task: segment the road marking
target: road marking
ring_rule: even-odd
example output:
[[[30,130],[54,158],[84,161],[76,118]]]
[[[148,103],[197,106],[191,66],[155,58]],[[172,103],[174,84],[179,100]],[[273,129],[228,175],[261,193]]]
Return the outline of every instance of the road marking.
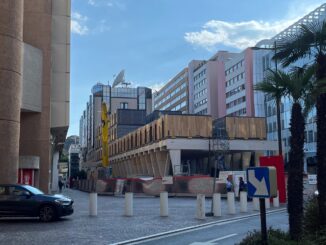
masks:
[[[208,241],[208,242],[212,243],[222,240],[232,237],[238,235],[237,233],[232,233],[234,234],[230,234],[216,239]]]
[[[136,244],[139,244],[143,242],[147,242],[160,239],[169,237],[186,233],[196,230],[196,231],[214,226],[218,226],[235,222],[242,220],[248,219],[252,217],[260,216],[260,213],[256,213],[254,214],[246,215],[238,217],[232,218],[216,221],[211,222],[199,225],[192,226],[184,228],[182,228],[170,231],[159,233],[153,235],[145,236],[133,239],[123,241],[110,244],[113,245]],[[266,216],[267,215],[275,213],[279,213],[286,212],[286,208],[282,208],[280,209],[274,210],[266,212]]]
[[[211,245],[215,244],[215,242],[223,240],[234,236],[238,235],[237,233],[233,233],[233,234],[226,235],[222,237],[221,237],[211,240],[203,242],[195,242],[188,245]]]

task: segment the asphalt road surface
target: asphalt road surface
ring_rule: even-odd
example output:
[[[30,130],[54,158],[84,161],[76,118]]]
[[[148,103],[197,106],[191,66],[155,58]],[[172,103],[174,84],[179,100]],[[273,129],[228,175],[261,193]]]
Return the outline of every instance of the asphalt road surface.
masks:
[[[248,231],[260,230],[260,215],[247,215],[249,216],[238,217],[230,220],[222,220],[199,226],[195,226],[184,229],[182,229],[161,234],[156,237],[151,236],[138,239],[116,243],[119,244],[129,244],[158,245],[167,245],[165,244],[174,245],[211,245],[215,244],[222,245],[232,245],[239,242],[247,235]],[[281,210],[267,214],[267,227],[277,228],[283,230],[288,230],[288,216],[286,210]]]

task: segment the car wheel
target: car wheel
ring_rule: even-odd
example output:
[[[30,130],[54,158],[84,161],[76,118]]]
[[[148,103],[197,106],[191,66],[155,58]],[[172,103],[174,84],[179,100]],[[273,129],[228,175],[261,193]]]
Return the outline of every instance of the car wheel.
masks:
[[[39,214],[40,220],[43,222],[48,222],[52,221],[56,219],[56,215],[54,207],[47,205],[46,206],[42,206],[40,209]]]

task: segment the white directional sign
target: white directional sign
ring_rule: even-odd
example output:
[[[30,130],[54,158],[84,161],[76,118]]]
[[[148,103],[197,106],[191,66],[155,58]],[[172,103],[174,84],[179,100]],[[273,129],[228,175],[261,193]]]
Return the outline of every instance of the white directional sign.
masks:
[[[276,171],[275,167],[253,167],[247,169],[247,174],[248,192],[248,196],[255,197],[265,198],[270,197],[276,197],[277,195],[277,186]]]

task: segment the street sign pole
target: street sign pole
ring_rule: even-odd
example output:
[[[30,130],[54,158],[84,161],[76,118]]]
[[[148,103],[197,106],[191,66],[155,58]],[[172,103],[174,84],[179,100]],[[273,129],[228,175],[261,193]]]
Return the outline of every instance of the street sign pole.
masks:
[[[260,209],[261,225],[261,233],[262,245],[267,245],[267,233],[266,216],[265,199],[266,198],[259,198],[260,205]]]

